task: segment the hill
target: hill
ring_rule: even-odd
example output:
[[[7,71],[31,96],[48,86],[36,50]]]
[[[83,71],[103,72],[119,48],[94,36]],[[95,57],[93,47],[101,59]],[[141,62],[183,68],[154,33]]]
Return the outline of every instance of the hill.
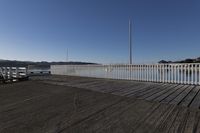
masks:
[[[157,63],[200,63],[200,57],[197,58],[191,59],[189,58],[184,60],[176,61],[168,61],[162,60]]]
[[[24,61],[8,60],[2,60],[1,58],[0,62],[0,66],[3,67],[7,67],[5,66],[10,67],[26,67],[30,65],[43,66],[58,65],[84,65],[91,64],[95,64],[97,63],[82,62],[48,62],[44,61],[40,62]]]

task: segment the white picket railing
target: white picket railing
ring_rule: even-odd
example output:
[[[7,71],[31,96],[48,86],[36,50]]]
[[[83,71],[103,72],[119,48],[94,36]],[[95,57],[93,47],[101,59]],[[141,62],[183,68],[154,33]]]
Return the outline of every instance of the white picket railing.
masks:
[[[21,78],[27,77],[27,68],[25,67],[0,67],[0,75],[2,76],[3,80],[9,80]]]
[[[51,68],[51,74],[58,75],[82,76],[89,77],[105,78],[116,79],[136,80],[139,81],[159,82],[168,83],[189,84],[200,85],[200,63],[192,63],[188,64],[165,64],[143,65],[128,65],[130,64],[122,65],[70,65],[52,65]]]

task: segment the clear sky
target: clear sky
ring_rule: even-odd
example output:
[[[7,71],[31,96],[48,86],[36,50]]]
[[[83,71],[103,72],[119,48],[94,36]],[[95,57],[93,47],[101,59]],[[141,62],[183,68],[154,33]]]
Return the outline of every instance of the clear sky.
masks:
[[[136,63],[154,63],[162,59],[169,60],[176,60],[188,58],[200,57],[200,0],[0,0],[0,59],[24,60],[39,61],[66,61],[66,50],[69,49],[69,59],[72,61],[84,61],[106,63],[123,63],[128,62],[128,22],[130,16],[134,22],[133,31],[133,61]]]

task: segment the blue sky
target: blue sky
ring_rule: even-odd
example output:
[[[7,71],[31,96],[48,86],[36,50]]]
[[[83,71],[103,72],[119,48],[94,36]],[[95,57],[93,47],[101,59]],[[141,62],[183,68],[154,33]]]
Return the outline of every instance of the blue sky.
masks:
[[[66,50],[69,49],[69,59],[72,61],[84,61],[106,63],[124,63],[128,62],[128,20],[130,16],[134,22],[133,31],[133,59],[134,63],[154,63],[162,59],[169,60],[177,60],[187,58],[194,58],[200,56],[200,0],[0,0],[0,59],[43,61],[66,61]]]

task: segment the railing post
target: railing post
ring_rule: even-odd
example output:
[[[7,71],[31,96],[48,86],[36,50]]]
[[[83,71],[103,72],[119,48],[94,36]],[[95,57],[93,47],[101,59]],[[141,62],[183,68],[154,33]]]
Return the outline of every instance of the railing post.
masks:
[[[175,75],[174,76],[174,83],[177,83],[177,65],[175,63],[174,68],[175,68],[174,71]]]
[[[132,68],[131,72],[132,70],[132,80],[135,80],[135,72],[134,65],[131,65],[131,70]]]
[[[168,68],[168,83],[171,83],[171,65],[169,63]]]
[[[133,65],[129,64],[129,70],[130,76],[129,80],[132,80],[132,66]]]
[[[190,64],[188,64],[188,84],[192,83],[190,81]]]
[[[140,65],[138,65],[138,81],[140,81]]]
[[[146,81],[149,81],[149,65],[146,65]]]
[[[166,84],[168,81],[168,64],[166,64],[165,69],[165,76],[166,74],[165,79]]]
[[[139,71],[138,69],[139,75],[138,79],[140,82],[140,75],[141,77],[140,72],[140,65],[138,65]]]
[[[187,84],[187,68],[185,67],[187,67],[185,63],[184,68],[184,83]]]
[[[195,83],[194,82],[194,68],[192,63],[191,65],[191,84]]]
[[[162,73],[163,71],[162,79],[163,84],[165,80],[165,64],[163,64]]]
[[[122,79],[122,67],[120,63],[119,70],[119,79]]]
[[[154,69],[154,65],[152,65],[152,82],[154,82],[154,72],[155,74]]]
[[[181,76],[181,81],[180,81],[182,85],[183,83],[183,74],[184,76],[183,71],[183,65],[181,63],[181,69],[180,67],[181,71],[180,69],[181,74],[180,72]]]
[[[16,67],[16,78],[19,78],[19,69],[20,68]]]
[[[146,73],[145,71],[146,75],[146,81],[149,81],[149,65],[146,65]]]
[[[141,65],[141,81],[143,81],[143,66],[145,65]]]
[[[158,83],[159,79],[159,72],[158,67],[159,65],[157,63],[156,68],[156,80]]]
[[[139,80],[139,65],[136,65],[136,80]]]
[[[150,73],[151,77],[150,75],[150,80],[152,83],[153,79],[153,72],[152,65],[150,65]]]
[[[143,77],[143,75],[142,70],[143,72],[142,68],[143,70],[143,65],[140,65],[140,73],[141,77],[140,75],[140,81],[142,81]]]
[[[12,68],[13,67],[9,67],[9,78],[12,79],[13,78],[12,73],[13,75]]]
[[[118,77],[118,64],[115,65],[116,78],[116,79],[120,79]]]
[[[196,86],[198,81],[197,80],[197,64],[195,64],[195,84]]]
[[[174,83],[174,65],[172,63],[171,68],[171,83]]]
[[[177,68],[177,75],[178,73],[177,81],[178,85],[180,82],[180,71],[179,67],[180,67],[178,63]]]
[[[199,78],[199,86],[200,84],[200,64],[198,65],[199,69],[198,67],[199,74],[198,72],[199,76],[198,74]]]
[[[25,76],[28,76],[28,67],[25,67]]]
[[[140,82],[142,79],[142,65],[140,65]]]
[[[8,77],[8,74],[7,67],[5,67],[4,71],[5,69],[5,78],[7,81]]]
[[[169,81],[170,79],[170,64],[168,64],[167,67],[167,83],[171,82]]]
[[[162,66],[163,65],[159,65],[159,82],[161,82],[162,70],[161,72]]]

